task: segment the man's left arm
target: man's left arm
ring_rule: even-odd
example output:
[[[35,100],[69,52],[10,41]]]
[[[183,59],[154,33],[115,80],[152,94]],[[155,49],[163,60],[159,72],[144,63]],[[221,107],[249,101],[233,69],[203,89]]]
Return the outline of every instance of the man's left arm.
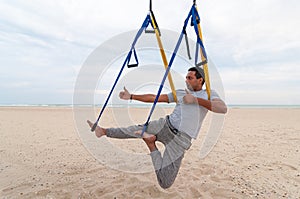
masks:
[[[227,107],[223,100],[222,100],[219,98],[215,98],[211,100],[207,100],[202,98],[196,98],[199,105],[204,107],[211,111],[216,113],[220,113],[225,114],[227,111]]]
[[[223,100],[220,99],[216,93],[215,97],[211,100],[207,100],[202,98],[198,98],[194,96],[186,89],[186,94],[183,98],[183,102],[187,104],[192,104],[196,103],[201,106],[202,106],[211,111],[216,113],[220,113],[225,114],[227,111],[227,107]]]

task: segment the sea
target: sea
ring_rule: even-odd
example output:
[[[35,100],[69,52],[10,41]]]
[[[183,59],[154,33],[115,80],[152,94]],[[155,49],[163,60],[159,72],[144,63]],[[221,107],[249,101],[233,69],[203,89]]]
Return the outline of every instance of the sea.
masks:
[[[103,106],[102,104],[93,104],[95,105],[87,104],[75,104],[77,105],[71,104],[0,104],[0,107],[53,107],[62,108],[83,107],[99,107],[99,108]],[[250,104],[251,105],[243,104],[242,105],[236,104],[229,104],[227,105],[229,108],[236,109],[244,109],[242,108],[251,109],[262,109],[275,108],[290,108],[294,109],[296,108],[300,108],[300,105],[260,105],[254,104],[256,105]],[[131,103],[127,103],[129,104],[108,104],[107,107],[116,108],[129,108],[127,107],[134,108],[151,108],[153,104],[146,104],[140,103],[142,104]],[[170,108],[174,107],[174,104],[158,104],[155,106],[159,107]]]

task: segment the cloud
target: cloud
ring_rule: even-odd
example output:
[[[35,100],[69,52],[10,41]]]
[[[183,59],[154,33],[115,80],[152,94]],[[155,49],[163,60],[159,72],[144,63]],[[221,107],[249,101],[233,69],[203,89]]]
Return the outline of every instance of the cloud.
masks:
[[[50,104],[53,99],[56,103],[61,98],[64,103],[71,103],[72,96],[70,92],[63,92],[72,90],[81,67],[91,52],[106,40],[124,32],[139,29],[148,11],[148,1],[133,0],[129,1],[104,1],[88,0],[84,2],[55,1],[13,1],[3,0],[0,7],[0,73],[1,81],[0,86],[2,93],[7,93],[8,97],[1,98],[0,103],[11,103],[18,98],[23,103],[40,100]],[[229,102],[236,103],[249,103],[254,102],[287,103],[296,102],[299,97],[295,92],[299,87],[299,64],[300,43],[298,38],[300,34],[300,28],[298,24],[300,3],[296,0],[291,0],[287,2],[280,0],[268,0],[238,1],[234,0],[222,1],[214,0],[210,1],[197,1],[201,18],[201,22],[205,45],[209,56],[215,63],[221,75]],[[160,28],[180,32],[184,21],[193,2],[164,0],[160,2],[153,1],[153,9]],[[253,89],[253,97],[256,93],[269,93],[258,99],[254,98],[245,94],[245,90]],[[276,96],[276,91],[277,87],[292,99],[285,97],[278,100],[269,96]],[[32,88],[31,96],[24,97],[22,101],[21,89]],[[151,56],[143,55],[143,59],[147,61],[160,55]],[[40,97],[33,99],[46,89],[50,91],[49,94],[43,92],[44,98]],[[190,27],[187,34],[195,40],[193,31]],[[62,95],[57,95],[55,100],[51,95],[59,91]],[[108,89],[111,81],[107,81],[103,87]],[[128,80],[128,84],[134,88],[134,81]],[[119,69],[115,68],[110,71],[116,74]],[[168,40],[168,36],[163,35],[162,40]],[[100,88],[102,94],[108,90]]]
[[[300,33],[300,29],[296,20],[299,16],[297,9],[300,3],[293,0],[288,3],[279,0],[275,1],[268,0],[262,1],[246,1],[248,2],[230,0],[223,3],[212,1],[207,3],[203,3],[205,8],[202,9],[204,13],[205,19],[202,20],[205,27],[206,37],[209,40],[206,42],[207,46],[219,45],[221,48],[213,48],[213,54],[217,56],[223,52],[221,51],[230,51],[225,54],[228,56],[233,56],[233,62],[237,64],[243,64],[249,60],[255,59],[262,54],[268,54],[269,58],[272,53],[279,53],[294,49],[299,49],[300,45],[297,38]]]

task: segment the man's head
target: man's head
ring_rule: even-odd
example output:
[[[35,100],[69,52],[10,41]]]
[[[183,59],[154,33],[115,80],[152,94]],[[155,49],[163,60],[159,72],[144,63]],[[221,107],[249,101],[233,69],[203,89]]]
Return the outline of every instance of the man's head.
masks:
[[[197,79],[202,78],[203,78],[203,81],[202,86],[205,82],[205,74],[203,69],[199,67],[192,67],[187,70],[189,71],[194,71],[195,73],[195,75]]]
[[[203,85],[205,81],[205,77],[203,69],[199,67],[193,67],[189,69],[188,68],[188,72],[186,77],[186,81],[187,85],[190,90],[196,90],[194,91],[201,90]]]

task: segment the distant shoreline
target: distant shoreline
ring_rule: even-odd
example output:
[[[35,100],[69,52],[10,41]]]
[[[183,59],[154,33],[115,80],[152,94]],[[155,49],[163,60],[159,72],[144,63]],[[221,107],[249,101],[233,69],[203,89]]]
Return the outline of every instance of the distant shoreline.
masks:
[[[61,108],[86,107],[86,108],[93,107],[100,108],[103,106],[101,105],[83,105],[63,104],[0,104],[0,107],[22,107],[22,108],[26,107],[30,108],[31,107],[40,107],[50,108],[52,107],[57,108]],[[234,109],[242,109],[246,108],[247,109],[274,108],[300,108],[300,105],[228,105],[229,108]],[[151,108],[153,104],[137,104],[131,103],[133,104],[123,104],[111,105],[107,105],[108,108]],[[174,107],[175,104],[158,104],[155,106],[166,108],[170,108]]]

